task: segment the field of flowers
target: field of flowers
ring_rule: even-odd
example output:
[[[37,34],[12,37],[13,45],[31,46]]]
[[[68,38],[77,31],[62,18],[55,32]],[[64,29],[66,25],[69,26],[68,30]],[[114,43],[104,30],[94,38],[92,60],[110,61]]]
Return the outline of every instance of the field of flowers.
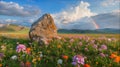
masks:
[[[54,39],[46,45],[39,45],[35,42],[31,43],[30,42],[27,35],[23,35],[17,34],[18,35],[8,34],[10,35],[4,34],[0,34],[0,67],[120,67],[120,42],[119,35],[111,34],[90,34],[87,35],[79,34],[74,35],[70,34],[61,34],[59,35],[63,37],[60,39]]]

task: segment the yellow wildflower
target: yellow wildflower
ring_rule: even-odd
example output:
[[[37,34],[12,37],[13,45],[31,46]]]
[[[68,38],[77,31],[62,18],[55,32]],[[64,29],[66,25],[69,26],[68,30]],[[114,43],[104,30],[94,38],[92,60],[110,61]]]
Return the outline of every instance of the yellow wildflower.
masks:
[[[98,64],[98,62],[95,63]]]
[[[57,48],[61,48],[61,45],[57,45]]]
[[[42,58],[37,58],[38,61],[42,60],[40,59]]]
[[[34,63],[36,63],[37,59],[35,58],[31,61]]]

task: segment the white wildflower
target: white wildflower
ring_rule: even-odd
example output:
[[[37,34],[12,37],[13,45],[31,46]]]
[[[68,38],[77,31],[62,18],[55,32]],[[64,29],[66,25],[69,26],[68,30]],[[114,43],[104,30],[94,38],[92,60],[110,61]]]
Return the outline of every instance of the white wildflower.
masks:
[[[16,60],[17,58],[16,54],[15,56],[14,54],[11,58],[12,60]]]
[[[58,59],[57,63],[60,64],[62,64],[63,60],[62,59]]]

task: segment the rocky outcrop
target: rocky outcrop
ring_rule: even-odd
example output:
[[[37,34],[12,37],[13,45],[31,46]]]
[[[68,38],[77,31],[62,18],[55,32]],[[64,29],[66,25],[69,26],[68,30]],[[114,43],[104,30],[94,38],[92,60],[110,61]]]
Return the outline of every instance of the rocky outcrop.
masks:
[[[50,40],[52,38],[57,36],[57,28],[55,24],[54,25],[54,21],[51,15],[49,14],[45,14],[35,22],[33,23],[29,32],[29,36],[31,40],[32,41],[36,41],[40,44],[44,44],[43,43],[47,44],[48,40]]]

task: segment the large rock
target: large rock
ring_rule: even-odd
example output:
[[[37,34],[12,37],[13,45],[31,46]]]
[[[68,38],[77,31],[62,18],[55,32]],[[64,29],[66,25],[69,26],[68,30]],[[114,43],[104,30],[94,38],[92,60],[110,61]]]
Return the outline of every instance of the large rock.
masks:
[[[33,23],[29,32],[29,36],[31,40],[32,41],[36,41],[40,44],[44,44],[43,43],[47,44],[47,41],[52,38],[57,36],[57,29],[54,23],[54,21],[51,15],[49,14],[45,14],[35,22]]]

